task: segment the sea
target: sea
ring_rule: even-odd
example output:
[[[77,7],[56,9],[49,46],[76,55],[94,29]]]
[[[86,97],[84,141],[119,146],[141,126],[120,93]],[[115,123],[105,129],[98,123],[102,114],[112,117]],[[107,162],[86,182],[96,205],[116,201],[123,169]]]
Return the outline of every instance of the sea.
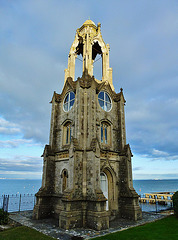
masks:
[[[29,195],[33,195],[38,191],[41,186],[41,180],[34,180],[14,179],[0,179],[0,196],[5,195],[16,195],[16,196],[20,195],[20,194],[25,196]],[[173,192],[178,191],[178,179],[169,179],[165,180],[133,180],[133,185],[138,195],[142,195],[146,193],[159,192]],[[146,204],[144,203],[140,205],[143,211],[155,211],[167,209],[169,206],[170,208],[169,204],[165,206],[164,205]]]

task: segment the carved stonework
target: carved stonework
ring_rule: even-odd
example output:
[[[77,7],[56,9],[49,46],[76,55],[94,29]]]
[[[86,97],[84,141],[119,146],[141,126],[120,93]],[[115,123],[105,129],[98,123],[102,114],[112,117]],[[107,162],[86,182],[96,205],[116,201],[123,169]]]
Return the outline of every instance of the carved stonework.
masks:
[[[67,152],[65,153],[60,153],[56,154],[57,159],[65,159],[63,158],[68,159],[69,157],[69,153]]]
[[[89,76],[88,74],[84,72],[82,78],[78,78],[78,79],[80,85],[80,87],[85,88],[90,88],[93,80],[94,80],[94,78]]]

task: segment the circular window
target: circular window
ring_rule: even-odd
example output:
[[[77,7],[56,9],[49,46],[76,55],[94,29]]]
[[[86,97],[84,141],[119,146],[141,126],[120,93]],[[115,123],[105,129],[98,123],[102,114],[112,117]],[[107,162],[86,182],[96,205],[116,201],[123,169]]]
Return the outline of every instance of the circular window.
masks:
[[[64,111],[68,112],[72,107],[74,104],[75,99],[75,95],[74,92],[69,92],[66,96],[64,100],[63,105]]]
[[[107,111],[107,112],[111,110],[112,105],[110,96],[106,93],[107,92],[102,91],[98,94],[98,100],[100,105],[103,110]]]

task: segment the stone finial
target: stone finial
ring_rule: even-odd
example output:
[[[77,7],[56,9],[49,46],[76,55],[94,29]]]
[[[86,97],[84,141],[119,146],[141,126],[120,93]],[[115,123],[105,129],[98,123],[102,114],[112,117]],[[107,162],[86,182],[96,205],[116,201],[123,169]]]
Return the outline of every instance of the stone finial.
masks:
[[[101,26],[101,23],[98,23],[97,25],[97,29],[100,33]]]

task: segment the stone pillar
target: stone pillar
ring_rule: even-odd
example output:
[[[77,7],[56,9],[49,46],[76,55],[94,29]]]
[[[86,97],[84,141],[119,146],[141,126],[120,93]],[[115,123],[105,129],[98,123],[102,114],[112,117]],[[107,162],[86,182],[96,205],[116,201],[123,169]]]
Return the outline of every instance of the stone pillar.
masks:
[[[71,77],[74,82],[75,78],[75,59],[76,57],[75,53],[71,53],[73,54],[70,54],[68,60],[69,58],[68,62],[69,76],[70,77]]]
[[[123,151],[123,157],[121,157],[120,168],[120,190],[119,199],[120,213],[121,217],[129,219],[136,220],[142,219],[142,213],[138,200],[139,197],[135,190],[134,190],[132,181],[131,162],[131,158],[132,154],[131,153],[130,146],[126,145]]]
[[[118,103],[118,115],[119,119],[118,123],[119,135],[119,147],[120,149],[124,149],[124,148],[126,144],[126,137],[125,122],[125,117],[124,106],[125,102],[122,91],[119,93],[121,94],[121,98],[119,102]]]
[[[49,145],[46,145],[45,148],[43,155],[44,159],[42,186],[36,194],[36,204],[33,211],[33,218],[36,219],[40,219],[48,217],[50,217],[53,211],[52,197],[51,197],[54,192],[54,175],[55,163],[54,158],[55,160],[54,153],[53,155]]]
[[[92,41],[90,37],[89,36],[89,29],[87,29],[87,31],[85,35],[85,40],[83,42],[84,46],[83,47],[83,72],[87,70],[87,72],[91,77],[93,74],[93,67],[92,52]]]

